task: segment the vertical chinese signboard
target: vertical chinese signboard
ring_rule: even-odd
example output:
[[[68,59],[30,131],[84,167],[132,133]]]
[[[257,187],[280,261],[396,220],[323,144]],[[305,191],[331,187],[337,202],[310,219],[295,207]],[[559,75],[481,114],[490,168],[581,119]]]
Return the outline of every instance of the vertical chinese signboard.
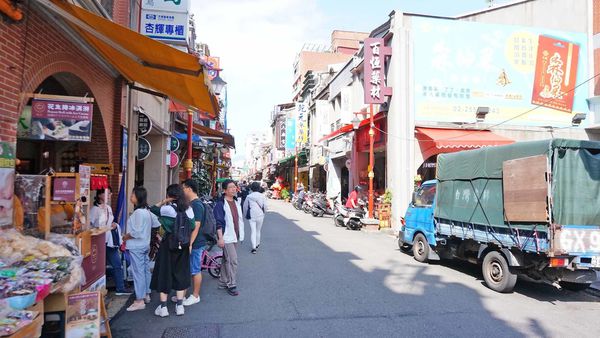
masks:
[[[284,150],[286,147],[286,119],[283,117],[278,117],[276,121],[276,146],[277,150]]]
[[[391,95],[391,91],[390,88],[386,87],[385,76],[385,57],[391,55],[391,48],[385,46],[383,38],[367,38],[364,42],[364,60],[363,64],[364,70],[364,102],[367,104],[381,104],[385,102],[385,96]]]
[[[579,51],[579,46],[571,42],[557,39],[541,35],[539,38],[535,74],[532,97],[532,103],[538,105],[556,109],[570,113],[572,111],[574,98],[574,91],[576,84],[577,71]]]
[[[164,41],[170,43],[182,45],[186,45],[188,41],[189,31],[189,16],[190,0],[176,0],[172,1],[156,0],[143,0],[140,27],[140,33],[151,38]]]
[[[285,119],[286,123],[285,128],[286,132],[285,149],[288,150],[294,150],[296,146],[296,119],[294,118],[289,117]]]
[[[296,112],[297,116],[296,123],[296,143],[300,148],[307,143],[308,139],[308,118],[307,105],[303,102],[297,102],[296,105]]]

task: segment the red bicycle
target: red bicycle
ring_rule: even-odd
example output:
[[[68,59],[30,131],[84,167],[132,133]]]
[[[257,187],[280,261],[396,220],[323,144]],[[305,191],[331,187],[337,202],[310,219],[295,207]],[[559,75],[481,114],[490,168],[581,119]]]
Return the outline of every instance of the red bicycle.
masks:
[[[214,244],[204,248],[202,253],[201,260],[201,267],[203,270],[207,270],[210,275],[214,278],[219,278],[220,276],[221,267],[223,259],[223,255],[219,253],[219,254],[212,256],[210,252],[214,246]]]

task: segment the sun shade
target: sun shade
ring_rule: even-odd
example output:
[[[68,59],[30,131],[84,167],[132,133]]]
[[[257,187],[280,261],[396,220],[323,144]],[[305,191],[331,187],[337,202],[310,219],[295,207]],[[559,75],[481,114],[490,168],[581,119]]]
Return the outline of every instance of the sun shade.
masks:
[[[198,58],[190,54],[182,52],[163,43],[154,40],[79,7],[59,0],[38,0],[41,4],[62,17],[105,59],[113,65],[127,80],[138,83],[174,98],[185,104],[207,112],[213,117],[217,115],[218,109],[217,101],[209,90],[203,69]]]

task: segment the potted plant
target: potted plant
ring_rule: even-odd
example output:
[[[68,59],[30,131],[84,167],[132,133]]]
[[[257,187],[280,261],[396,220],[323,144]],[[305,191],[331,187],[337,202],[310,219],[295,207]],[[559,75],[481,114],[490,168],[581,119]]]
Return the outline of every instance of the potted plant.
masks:
[[[287,188],[285,188],[281,190],[281,195],[282,199],[289,203],[290,199],[290,194]]]

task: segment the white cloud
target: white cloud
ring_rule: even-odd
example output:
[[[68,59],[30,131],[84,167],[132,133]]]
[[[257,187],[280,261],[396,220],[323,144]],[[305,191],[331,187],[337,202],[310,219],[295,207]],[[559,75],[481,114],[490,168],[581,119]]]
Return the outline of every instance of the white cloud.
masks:
[[[250,1],[238,0],[200,1],[192,1],[191,9],[195,17],[197,40],[208,44],[212,55],[221,57],[222,76],[228,83],[228,126],[236,138],[237,154],[244,154],[243,145],[247,134],[251,131],[266,128],[269,124],[270,112],[275,104],[286,102],[291,99],[293,64],[296,55],[305,42],[327,42],[331,33],[323,28],[324,16],[319,11],[316,0],[254,0]]]

